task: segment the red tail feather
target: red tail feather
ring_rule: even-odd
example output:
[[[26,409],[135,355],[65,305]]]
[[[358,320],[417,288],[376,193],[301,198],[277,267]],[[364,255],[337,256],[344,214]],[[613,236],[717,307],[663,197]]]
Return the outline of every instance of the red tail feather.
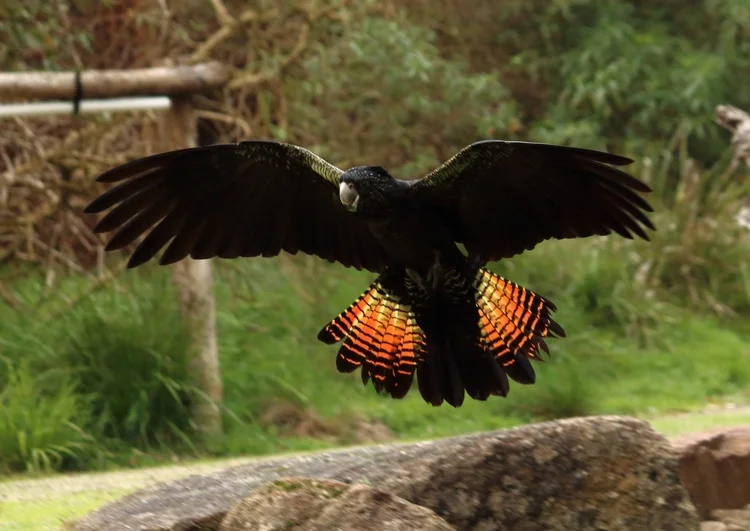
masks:
[[[564,331],[550,316],[555,307],[550,301],[482,268],[474,280],[472,297],[466,299],[468,307],[438,308],[455,317],[453,326],[431,326],[430,350],[418,315],[413,310],[406,295],[401,296],[384,287],[380,277],[353,303],[320,331],[318,338],[329,345],[343,340],[336,363],[339,372],[349,373],[361,366],[363,384],[371,379],[376,390],[400,398],[406,395],[418,369],[420,377],[420,392],[428,402],[438,405],[445,399],[455,406],[460,405],[465,388],[472,398],[484,400],[491,395],[505,396],[508,391],[507,376],[520,383],[534,383],[535,374],[528,358],[540,360],[540,350],[547,351],[544,337],[565,336]],[[432,338],[432,334],[444,337]]]
[[[362,379],[365,384],[370,378],[378,392],[385,390],[394,397],[404,397],[410,386],[418,363],[423,358],[425,339],[413,313],[409,307],[399,302],[398,298],[385,290],[377,280],[350,306],[319,332],[318,339],[329,344],[344,340],[337,357],[337,367],[340,372],[351,372],[362,366]]]

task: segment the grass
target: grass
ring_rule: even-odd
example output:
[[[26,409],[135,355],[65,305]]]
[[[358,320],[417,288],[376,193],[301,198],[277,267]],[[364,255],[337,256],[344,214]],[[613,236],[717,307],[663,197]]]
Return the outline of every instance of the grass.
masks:
[[[33,501],[29,500],[0,501],[0,531],[49,531],[61,529],[65,522],[82,516],[96,509],[106,503],[131,492],[136,489],[123,489],[113,488],[108,490],[100,491],[87,490],[74,493],[62,493]]]
[[[7,394],[27,392],[57,413],[45,415],[47,433],[65,425],[59,418],[76,424],[86,436],[79,440],[61,432],[52,439],[58,445],[86,442],[91,445],[64,468],[108,468],[161,464],[209,455],[224,456],[306,451],[356,442],[363,425],[382,425],[397,439],[413,440],[508,427],[537,420],[587,414],[631,414],[648,419],[661,432],[672,435],[719,426],[750,422],[746,409],[696,414],[708,404],[750,403],[750,335],[738,319],[681,307],[661,298],[665,313],[650,321],[647,335],[628,333],[628,320],[607,322],[582,304],[579,289],[570,289],[571,278],[541,278],[559,308],[557,317],[568,333],[567,339],[550,342],[552,358],[539,365],[536,386],[513,385],[509,398],[483,402],[467,401],[461,409],[428,407],[415,392],[400,402],[376,395],[371,386],[362,387],[357,375],[338,375],[333,362],[335,350],[314,340],[319,327],[353,300],[367,286],[371,275],[327,266],[313,259],[281,257],[274,259],[216,263],[220,350],[225,387],[227,436],[219,447],[201,452],[170,433],[166,418],[181,411],[158,405],[153,411],[166,412],[158,423],[134,423],[158,437],[143,436],[143,429],[112,433],[105,423],[92,421],[92,408],[115,410],[129,404],[121,418],[141,418],[151,401],[143,397],[144,390],[161,393],[153,382],[165,382],[164,373],[182,385],[182,372],[172,372],[165,359],[178,359],[185,346],[178,340],[182,333],[167,270],[153,266],[123,275],[115,284],[90,295],[63,318],[43,319],[56,311],[58,302],[87,288],[88,280],[77,275],[60,278],[54,298],[46,296],[39,280],[28,274],[13,284],[14,296],[36,313],[0,311],[0,347],[6,369],[0,374]],[[82,515],[137,488],[114,477],[103,485],[89,479],[84,490],[49,489],[29,496],[0,497],[0,530],[58,530],[62,522]],[[541,267],[525,258],[506,265],[503,273],[535,290],[540,281],[530,274]],[[123,382],[112,381],[116,393],[107,392],[108,386],[96,387],[83,376],[94,369],[106,380],[119,374]],[[43,470],[10,464],[7,457],[18,453],[0,437],[0,456],[8,470]],[[0,483],[0,491],[19,493],[47,480]],[[535,259],[542,263],[560,254],[555,243],[539,249]],[[297,415],[289,422],[269,414],[282,406]],[[71,395],[80,401],[72,415],[68,403]],[[22,429],[34,434],[36,424],[30,421]],[[0,427],[4,432],[19,433],[19,421],[12,429]],[[28,385],[28,378],[47,385]],[[185,401],[178,393],[174,406]],[[189,435],[189,425],[179,428]]]
[[[0,472],[67,470],[149,465],[202,456],[254,455],[309,450],[378,439],[419,439],[514,426],[539,420],[604,413],[648,415],[697,409],[738,396],[748,402],[750,374],[750,233],[731,219],[740,199],[750,193],[750,185],[723,170],[724,163],[700,172],[686,154],[684,137],[676,135],[672,145],[644,167],[634,169],[655,187],[656,232],[651,243],[616,237],[544,242],[533,251],[496,264],[496,272],[553,300],[559,308],[555,319],[567,330],[567,339],[550,341],[551,360],[537,366],[536,386],[512,385],[509,397],[481,402],[467,400],[461,409],[428,407],[414,388],[405,400],[395,401],[361,385],[358,373],[343,375],[335,371],[335,348],[315,341],[320,327],[349,305],[371,282],[372,274],[343,269],[306,256],[215,262],[218,336],[225,395],[225,437],[207,447],[198,444],[188,414],[195,392],[189,379],[187,331],[180,317],[168,269],[150,265],[126,273],[98,290],[89,293],[92,276],[79,273],[48,275],[7,266],[0,271],[5,297],[16,302],[0,308]]]
[[[509,398],[477,402],[468,399],[461,409],[428,407],[415,390],[400,402],[376,395],[371,386],[363,387],[358,376],[337,374],[334,363],[335,349],[314,340],[319,328],[353,300],[369,284],[370,274],[330,267],[312,258],[281,258],[217,263],[218,330],[225,391],[226,436],[209,454],[224,456],[311,450],[366,440],[363,430],[374,423],[398,439],[419,439],[513,426],[538,420],[590,414],[644,414],[691,410],[750,389],[750,337],[734,319],[669,306],[669,313],[649,324],[649,339],[626,333],[627,323],[591,323],[601,315],[581,307],[580,293],[558,288],[551,296],[558,305],[557,319],[566,328],[568,339],[551,341],[552,357],[546,364],[536,364],[538,379],[534,386],[512,385]],[[16,312],[0,317],[0,353],[13,371],[33,367],[46,408],[66,408],[73,413],[48,415],[56,420],[45,427],[58,439],[37,445],[43,455],[47,447],[70,453],[68,460],[52,461],[50,469],[102,468],[153,464],[206,453],[193,445],[187,414],[190,388],[184,361],[186,345],[167,271],[156,266],[125,274],[113,285],[92,294],[63,317],[47,321],[38,318],[55,307],[42,296],[32,275],[14,284],[16,297],[25,304],[43,308],[30,319]],[[0,460],[7,471],[41,468],[8,441],[39,429],[30,421],[26,426],[0,424]],[[88,285],[84,278],[73,276],[59,280],[57,298],[70,297]],[[535,290],[535,278],[521,274],[526,264],[513,261],[504,273]],[[6,384],[5,394],[16,392],[19,385],[8,370],[0,374]],[[559,253],[557,243],[535,253],[541,262]],[[75,438],[64,430],[76,425]],[[20,456],[22,465],[9,457]]]
[[[728,428],[738,426],[750,426],[750,409],[743,407],[741,408],[716,411],[710,411],[687,413],[659,416],[647,419],[656,430],[666,435],[675,437],[690,433],[722,428]]]

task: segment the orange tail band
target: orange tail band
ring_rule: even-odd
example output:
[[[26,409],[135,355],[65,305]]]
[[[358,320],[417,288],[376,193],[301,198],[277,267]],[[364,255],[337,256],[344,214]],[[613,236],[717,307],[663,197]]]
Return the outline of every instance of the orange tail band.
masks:
[[[337,357],[337,369],[341,372],[352,372],[358,367],[362,367],[361,377],[364,384],[371,378],[377,391],[385,390],[394,397],[403,397],[411,385],[416,367],[425,354],[425,338],[410,307],[401,303],[397,297],[385,290],[377,280],[359,298],[321,330],[317,339],[329,344],[344,340]]]
[[[479,312],[479,320],[480,332],[485,350],[495,357],[503,368],[512,375],[511,366],[519,363],[528,364],[525,358],[541,360],[540,350],[549,353],[544,337],[566,337],[563,328],[551,318],[551,312],[556,310],[555,305],[547,299],[485,269],[481,269],[478,273],[475,282],[477,308]]]

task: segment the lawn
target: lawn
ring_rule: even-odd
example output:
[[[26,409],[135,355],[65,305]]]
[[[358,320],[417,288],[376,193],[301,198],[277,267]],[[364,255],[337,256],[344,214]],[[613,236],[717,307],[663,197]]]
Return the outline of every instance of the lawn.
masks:
[[[217,262],[218,333],[225,394],[226,437],[209,448],[198,448],[191,437],[186,397],[191,385],[185,367],[186,338],[166,268],[147,267],[141,272],[128,272],[60,314],[57,309],[85,289],[89,282],[76,275],[59,279],[52,294],[29,274],[13,284],[17,300],[36,313],[13,311],[0,315],[0,355],[7,361],[3,379],[9,383],[0,397],[6,416],[0,423],[0,452],[6,468],[44,469],[45,449],[63,447],[70,438],[72,456],[59,456],[64,467],[84,469],[156,464],[179,457],[251,455],[308,450],[383,438],[418,439],[508,427],[533,421],[586,414],[626,414],[649,415],[691,411],[750,391],[750,337],[741,318],[725,318],[659,303],[660,314],[638,333],[617,322],[616,315],[604,322],[601,296],[595,313],[562,288],[550,295],[560,308],[555,317],[567,331],[567,338],[550,341],[551,359],[536,365],[538,376],[535,386],[512,385],[509,397],[481,402],[467,400],[461,408],[427,406],[415,389],[401,402],[377,395],[371,386],[363,387],[357,373],[342,376],[334,367],[335,348],[314,340],[319,328],[351,302],[370,283],[370,274],[331,267],[315,259],[281,257],[271,260]],[[535,290],[534,280],[519,265],[507,275]],[[24,431],[32,449],[20,450],[19,433]],[[56,428],[49,423],[49,417],[61,420]],[[536,258],[555,255],[554,248]],[[34,414],[28,411],[29,402],[35,402]]]

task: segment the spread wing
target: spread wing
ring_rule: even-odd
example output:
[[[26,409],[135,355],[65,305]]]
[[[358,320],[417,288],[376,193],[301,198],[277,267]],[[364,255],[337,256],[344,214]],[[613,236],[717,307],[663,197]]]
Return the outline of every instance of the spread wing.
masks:
[[[531,249],[544,240],[586,237],[594,235],[605,235],[615,232],[627,238],[636,236],[649,240],[644,228],[655,229],[645,213],[654,211],[639,194],[652,191],[644,183],[611,165],[622,166],[632,163],[631,159],[607,153],[578,148],[536,143],[489,140],[469,145],[428,175],[412,184],[416,199],[435,209],[452,229],[456,241],[464,243],[469,253],[489,261],[500,260]]]
[[[289,144],[267,141],[249,141],[236,144],[225,144],[176,150],[132,161],[108,171],[98,178],[100,182],[119,183],[91,202],[84,211],[88,213],[99,213],[111,208],[95,227],[96,232],[116,231],[107,244],[106,250],[123,248],[145,234],[143,241],[137,246],[128,263],[128,267],[135,267],[153,258],[159,250],[166,247],[159,264],[170,264],[189,256],[196,259],[215,257],[228,258],[278,255],[282,250],[292,254],[303,252],[348,266],[379,272],[386,266],[387,256],[365,223],[346,210],[338,198],[338,179],[342,171],[306,149]]]

